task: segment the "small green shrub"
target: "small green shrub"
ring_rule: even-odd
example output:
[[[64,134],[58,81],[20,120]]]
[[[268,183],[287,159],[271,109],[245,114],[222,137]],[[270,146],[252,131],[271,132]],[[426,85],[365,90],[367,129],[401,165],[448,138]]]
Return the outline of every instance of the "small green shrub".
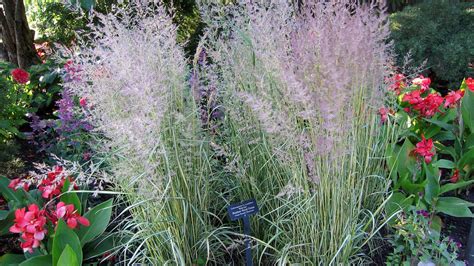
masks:
[[[56,70],[58,65],[51,61],[47,61],[43,64],[31,66],[29,69],[25,70],[16,69],[14,65],[0,60],[0,106],[2,107],[0,110],[0,143],[17,136],[22,137],[23,135],[20,131],[20,127],[26,123],[26,114],[36,112],[40,110],[43,111],[51,107],[54,99],[62,88],[58,83],[60,79]],[[25,80],[16,81],[12,72],[17,71],[22,72]]]
[[[33,27],[37,32],[38,38],[50,41],[51,42],[56,42],[64,44],[69,44],[75,40],[75,32],[85,29],[87,24],[87,19],[78,11],[69,8],[62,3],[54,2],[50,2],[40,6],[34,6],[29,13],[29,17],[32,21]]]
[[[474,32],[466,29],[474,29],[474,3],[454,3],[451,1],[428,1],[414,6],[407,7],[401,12],[392,14],[391,19],[391,37],[394,41],[395,51],[398,55],[397,60],[398,65],[402,65],[406,55],[410,52],[412,56],[411,66],[415,67],[423,64],[424,60],[427,60],[427,66],[436,79],[455,83],[459,87],[459,81],[465,77],[473,74],[473,68],[469,69],[469,64],[473,62],[474,58]]]
[[[429,213],[425,210],[416,210],[414,207],[410,212],[400,214],[394,227],[397,230],[394,232],[393,239],[389,241],[392,243],[394,250],[387,258],[386,266],[401,265],[413,265],[417,263],[420,265],[465,265],[463,262],[458,260],[459,250],[461,244],[449,237],[442,237],[438,231],[432,229]]]

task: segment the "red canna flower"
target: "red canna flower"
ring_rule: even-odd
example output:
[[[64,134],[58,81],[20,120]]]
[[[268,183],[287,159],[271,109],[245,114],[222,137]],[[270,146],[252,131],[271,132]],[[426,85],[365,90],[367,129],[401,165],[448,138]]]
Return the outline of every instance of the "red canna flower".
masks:
[[[463,90],[460,90],[456,91],[452,91],[448,93],[445,97],[445,100],[444,107],[454,107],[464,95],[464,91]]]
[[[69,204],[67,205],[63,202],[59,202],[56,207],[56,209],[51,218],[53,224],[56,224],[59,219],[63,219],[71,229],[75,229],[77,227],[78,223],[84,226],[89,226],[90,224],[89,220],[79,215],[75,209],[73,204]]]
[[[433,140],[431,139],[426,140],[423,134],[422,137],[422,141],[416,144],[416,147],[413,152],[417,155],[424,157],[425,162],[428,164],[432,161],[432,158],[435,154],[435,150],[433,144]]]
[[[422,103],[417,106],[418,110],[419,110],[421,115],[425,117],[430,117],[434,115],[439,109],[444,100],[442,96],[441,96],[437,93],[434,93],[430,94],[424,99]]]
[[[54,170],[48,173],[46,179],[43,179],[38,187],[38,188],[42,193],[42,197],[45,198],[49,199],[60,194],[63,186],[65,182],[65,176],[63,173],[63,168],[60,166],[55,166]]]
[[[26,84],[29,80],[29,73],[22,69],[18,68],[13,70],[12,69],[11,74],[12,76],[15,81],[20,84]]]
[[[421,92],[420,90],[417,90],[410,92],[404,95],[402,100],[403,102],[407,102],[412,105],[415,105],[420,103],[424,100],[423,99],[421,96]]]
[[[11,180],[8,186],[9,188],[14,190],[15,191],[20,188],[21,188],[26,191],[29,191],[29,183],[25,182],[24,180],[20,178],[16,178],[16,179]]]
[[[26,208],[16,209],[15,214],[14,225],[9,228],[10,232],[15,233],[20,233],[23,241],[21,245],[25,253],[27,251],[31,253],[33,252],[33,248],[39,247],[47,232],[47,231],[44,227],[46,223],[46,218],[44,210],[40,210],[36,204],[30,204],[28,207],[28,211],[26,211]]]
[[[456,183],[459,179],[459,170],[457,169],[455,169],[451,178],[450,177],[450,181],[453,183]]]
[[[404,95],[402,101],[407,102],[411,104],[413,109],[419,112],[422,116],[426,117],[430,117],[434,115],[438,110],[439,106],[444,102],[444,98],[437,93],[433,93],[429,94],[425,99],[421,97],[422,90],[416,90],[411,92]]]
[[[474,79],[470,77],[466,79],[466,84],[470,90],[474,92]]]
[[[420,86],[421,90],[422,93],[428,90],[431,82],[430,78],[426,78],[423,76],[421,74],[419,78],[417,78],[413,79],[412,82],[413,85]]]

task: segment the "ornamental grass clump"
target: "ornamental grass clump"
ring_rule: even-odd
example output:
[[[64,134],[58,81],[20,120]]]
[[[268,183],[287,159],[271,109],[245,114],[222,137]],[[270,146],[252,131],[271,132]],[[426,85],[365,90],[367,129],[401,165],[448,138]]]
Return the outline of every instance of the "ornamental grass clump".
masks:
[[[228,185],[225,199],[232,202],[254,197],[262,208],[251,226],[256,240],[255,259],[262,263],[285,265],[293,263],[320,265],[359,263],[367,258],[361,255],[365,245],[376,232],[388,183],[384,167],[383,156],[387,141],[395,136],[392,128],[382,128],[377,112],[384,102],[384,81],[390,56],[391,46],[386,40],[388,34],[386,13],[375,3],[359,5],[352,1],[317,1],[295,7],[284,1],[258,1],[252,4],[243,1],[231,6],[204,6],[203,12],[209,26],[201,45],[209,54],[212,67],[196,66],[197,74],[204,84],[218,88],[218,96],[226,113],[221,134],[225,139],[219,148],[227,157],[223,175]],[[232,247],[238,246],[239,237],[234,236],[235,242]]]
[[[94,130],[103,135],[99,152],[107,155],[111,180],[127,197],[131,217],[123,232],[130,232],[133,236],[125,251],[128,256],[122,258],[124,263],[143,263],[157,265],[174,264],[183,265],[207,258],[213,252],[200,242],[210,226],[209,218],[212,208],[210,194],[213,190],[206,143],[200,136],[200,122],[186,81],[187,71],[183,50],[176,42],[176,28],[167,12],[159,5],[134,3],[122,8],[118,8],[106,15],[97,14],[91,27],[91,33],[83,37],[82,49],[73,62],[77,70],[75,79],[67,83],[68,89],[87,101]]]

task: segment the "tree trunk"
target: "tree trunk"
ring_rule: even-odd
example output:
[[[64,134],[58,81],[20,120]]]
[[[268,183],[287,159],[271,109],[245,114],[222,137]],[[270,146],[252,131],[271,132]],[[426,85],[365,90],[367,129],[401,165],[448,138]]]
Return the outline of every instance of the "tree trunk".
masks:
[[[27,68],[35,63],[39,63],[40,61],[37,55],[34,45],[34,34],[29,28],[24,7],[23,0],[2,0],[4,9],[0,8],[0,14],[1,36],[6,54],[6,57],[8,61],[22,68]]]

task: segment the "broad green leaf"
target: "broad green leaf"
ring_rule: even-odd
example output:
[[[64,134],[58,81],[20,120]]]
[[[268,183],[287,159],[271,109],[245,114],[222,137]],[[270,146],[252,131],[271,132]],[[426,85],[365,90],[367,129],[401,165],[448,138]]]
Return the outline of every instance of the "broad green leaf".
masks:
[[[80,214],[82,214],[82,209],[81,202],[77,194],[73,191],[68,191],[70,187],[71,184],[69,179],[66,179],[66,180],[62,189],[62,193],[66,193],[62,195],[61,194],[60,201],[61,201],[67,204],[73,204],[75,208],[78,212]]]
[[[79,266],[80,264],[78,261],[78,259],[73,249],[68,245],[66,245],[58,261],[57,265],[60,266]]]
[[[436,147],[440,154],[446,154],[451,156],[456,161],[459,157],[454,147],[450,146],[445,146],[441,144],[437,143],[435,143],[435,147]]]
[[[442,234],[441,233],[442,226],[442,222],[441,218],[437,215],[436,215],[431,219],[430,229],[434,230],[437,234],[438,235]]]
[[[451,216],[458,217],[467,217],[474,218],[474,214],[470,211],[469,207],[473,207],[474,205],[474,204],[456,197],[439,197],[435,207],[436,211],[444,213]]]
[[[13,225],[14,217],[15,219],[14,211],[11,211],[5,219],[1,220],[0,221],[0,236],[3,235],[8,234],[9,232],[9,228]]]
[[[3,220],[5,220],[8,216],[10,213],[10,211],[6,210],[0,210],[0,221]]]
[[[19,264],[19,266],[49,266],[53,265],[52,262],[52,256],[50,255],[44,255],[40,256],[37,256],[29,259]]]
[[[472,149],[471,149],[467,152],[463,154],[458,163],[459,170],[460,169],[464,169],[465,165],[470,166],[474,165],[474,148]]]
[[[425,195],[424,199],[429,203],[431,204],[432,199],[437,197],[439,195],[440,189],[439,179],[440,177],[438,168],[434,166],[429,164],[423,163],[423,167],[425,171],[425,174],[427,179],[427,183],[425,187]]]
[[[397,167],[397,154],[399,153],[400,147],[401,146],[395,145],[387,145],[387,148],[385,154],[387,164],[389,168],[390,173],[390,177],[395,184],[397,183],[397,172],[398,174]]]
[[[455,163],[449,160],[443,159],[441,159],[433,163],[433,165],[439,168],[450,169],[456,168],[456,167]]]
[[[387,202],[385,209],[386,211],[387,217],[389,217],[399,210],[404,210],[405,212],[408,208],[408,207],[412,205],[414,200],[413,197],[407,197],[402,193],[398,192],[394,192],[390,198]],[[395,217],[388,222],[390,223],[394,221],[395,221]]]
[[[465,187],[469,185],[474,183],[474,180],[470,180],[468,181],[460,181],[456,183],[449,183],[442,186],[441,185],[440,194],[441,194],[454,190]]]
[[[407,175],[408,176],[401,177],[399,181],[399,185],[402,190],[408,194],[416,194],[420,192],[423,192],[427,182],[426,178],[425,180],[424,180],[420,183],[416,183],[412,181],[412,177]]]
[[[440,141],[455,140],[456,138],[456,137],[452,132],[448,131],[442,131],[435,135],[433,138],[434,141]],[[424,137],[428,138],[430,137],[426,136]]]
[[[448,131],[452,131],[456,128],[454,126],[448,123],[444,122],[434,119],[430,119],[424,118],[424,120],[429,122]]]
[[[82,253],[82,249],[80,241],[78,237],[72,229],[70,229],[62,219],[59,219],[56,227],[55,236],[54,236],[52,249],[53,265],[54,266],[58,265],[59,258],[68,244],[70,246],[76,255],[79,262],[82,262],[83,255]]]
[[[15,191],[7,186],[10,184],[10,179],[7,178],[3,176],[0,176],[0,192],[3,196],[3,197],[9,201],[13,201],[15,202],[15,206],[19,206],[24,205],[25,201],[25,197],[23,191],[19,190]]]
[[[472,133],[466,138],[465,147],[465,148],[470,149],[474,148],[474,133]]]
[[[91,225],[86,227],[84,226],[80,227],[79,232],[78,230],[78,235],[81,241],[82,246],[91,241],[102,234],[106,229],[109,223],[111,217],[112,211],[112,204],[113,202],[111,198],[110,200],[104,202],[96,206],[86,213],[85,212],[84,217],[88,219]]]
[[[437,136],[441,131],[441,127],[433,124],[424,130],[424,135],[427,139],[432,138],[436,138]]]
[[[18,265],[25,260],[25,259],[24,255],[20,254],[6,254],[0,257],[0,265],[9,266],[14,266]]]
[[[465,128],[469,128],[472,135],[473,133],[474,135],[474,92],[467,88],[467,87],[464,80],[463,83],[465,89],[466,87],[464,96],[461,101],[461,110],[463,122],[465,126]]]
[[[398,172],[400,176],[404,176],[412,174],[416,172],[416,158],[413,156],[411,154],[414,148],[414,145],[408,140],[410,139],[406,139],[404,143],[398,152],[396,161],[397,169]]]

